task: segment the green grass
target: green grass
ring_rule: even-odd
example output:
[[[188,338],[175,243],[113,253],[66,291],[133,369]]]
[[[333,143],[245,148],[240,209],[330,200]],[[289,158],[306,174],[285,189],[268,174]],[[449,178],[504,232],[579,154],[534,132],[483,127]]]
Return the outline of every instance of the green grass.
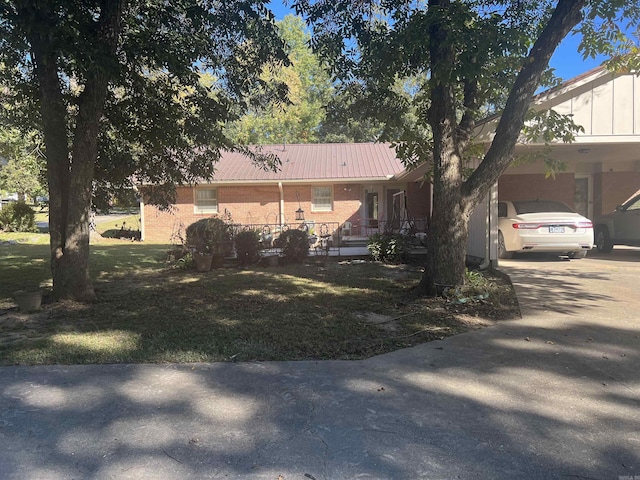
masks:
[[[101,234],[109,230],[117,230],[123,228],[125,229],[138,230],[140,229],[140,218],[139,213],[135,215],[131,215],[115,220],[111,220],[106,222],[102,222],[96,225],[96,230]]]
[[[332,259],[271,268],[261,267],[242,269],[231,266],[206,273],[176,269],[159,260],[168,247],[127,242],[91,246],[91,271],[98,298],[91,306],[71,302],[46,303],[40,313],[20,314],[13,306],[11,295],[14,290],[32,285],[50,286],[48,270],[48,247],[40,245],[0,245],[0,326],[0,364],[112,363],[125,362],[188,362],[315,359],[347,359],[362,358],[458,333],[469,328],[469,317],[510,318],[518,312],[510,286],[496,277],[483,286],[490,294],[489,301],[457,305],[444,299],[417,298],[409,293],[421,275],[418,268],[370,263],[342,263]],[[371,313],[388,316],[386,323],[375,325],[366,320]]]

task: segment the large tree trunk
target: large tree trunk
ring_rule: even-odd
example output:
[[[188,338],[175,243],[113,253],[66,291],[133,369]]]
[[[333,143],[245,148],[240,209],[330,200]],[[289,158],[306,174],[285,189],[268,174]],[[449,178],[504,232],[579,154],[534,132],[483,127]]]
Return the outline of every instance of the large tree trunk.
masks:
[[[429,110],[429,121],[433,134],[434,191],[432,220],[427,245],[428,249],[426,268],[418,289],[429,295],[440,295],[444,287],[464,284],[469,220],[473,210],[512,161],[514,148],[532,97],[539,84],[541,76],[558,44],[580,20],[584,0],[559,0],[556,9],[545,28],[531,50],[510,94],[491,147],[480,166],[467,181],[463,183],[462,166],[462,154],[473,132],[474,120],[469,113],[474,111],[476,90],[475,79],[464,79],[463,91],[465,111],[459,124],[457,119],[455,78],[450,67],[456,63],[455,52],[456,44],[449,36],[447,22],[436,17],[450,7],[450,0],[429,0],[429,9],[436,19],[429,24],[431,106]]]
[[[71,151],[69,146],[68,113],[58,69],[60,53],[52,47],[51,19],[56,16],[45,3],[27,2],[23,3],[23,14],[37,18],[40,28],[28,29],[27,35],[32,47],[36,74],[40,85],[40,107],[46,151],[50,203],[49,221],[53,291],[55,299],[70,299],[83,302],[91,301],[96,297],[89,273],[89,220],[94,170],[97,154],[97,139],[106,96],[109,77],[107,72],[113,67],[125,0],[102,0],[100,16],[92,33],[97,48],[91,65],[87,65],[84,87],[78,99]]]
[[[428,295],[440,294],[445,287],[463,284],[464,280],[466,247],[468,228],[468,211],[461,191],[462,179],[462,158],[460,152],[460,143],[457,137],[456,87],[451,80],[450,70],[455,61],[455,54],[448,38],[447,24],[442,14],[451,6],[449,0],[429,0],[429,11],[433,16],[429,29],[430,60],[431,76],[430,82],[431,96],[431,104],[428,115],[433,137],[433,162],[434,166],[433,179],[433,214],[427,244],[427,261],[424,275],[418,288]]]

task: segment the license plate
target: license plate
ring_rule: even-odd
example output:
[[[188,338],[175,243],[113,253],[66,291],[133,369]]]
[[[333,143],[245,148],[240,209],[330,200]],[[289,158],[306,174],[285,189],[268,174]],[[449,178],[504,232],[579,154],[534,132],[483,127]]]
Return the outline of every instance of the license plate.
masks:
[[[565,227],[563,226],[549,226],[549,233],[565,233]]]

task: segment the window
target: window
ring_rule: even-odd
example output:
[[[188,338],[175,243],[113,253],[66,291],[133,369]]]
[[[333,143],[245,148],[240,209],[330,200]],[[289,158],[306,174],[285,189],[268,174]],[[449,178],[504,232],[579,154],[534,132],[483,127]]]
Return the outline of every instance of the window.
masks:
[[[630,201],[627,205],[626,210],[634,210],[632,211],[640,210],[640,197],[636,197]]]
[[[217,213],[218,211],[217,190],[214,188],[199,188],[195,190],[195,207],[194,209],[195,213]]]
[[[563,203],[555,201],[539,200],[534,201],[514,201],[513,204],[518,215],[522,214],[535,213],[558,212],[573,212],[575,211]]]
[[[313,187],[312,212],[325,212],[332,211],[332,187]]]

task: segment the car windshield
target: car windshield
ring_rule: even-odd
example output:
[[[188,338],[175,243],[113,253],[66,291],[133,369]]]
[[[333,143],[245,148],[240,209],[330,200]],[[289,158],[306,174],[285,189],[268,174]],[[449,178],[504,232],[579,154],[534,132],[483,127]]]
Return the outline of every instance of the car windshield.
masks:
[[[574,213],[574,211],[568,206],[561,202],[554,201],[538,200],[532,201],[514,201],[513,204],[517,214],[539,213],[552,212],[569,212]]]

